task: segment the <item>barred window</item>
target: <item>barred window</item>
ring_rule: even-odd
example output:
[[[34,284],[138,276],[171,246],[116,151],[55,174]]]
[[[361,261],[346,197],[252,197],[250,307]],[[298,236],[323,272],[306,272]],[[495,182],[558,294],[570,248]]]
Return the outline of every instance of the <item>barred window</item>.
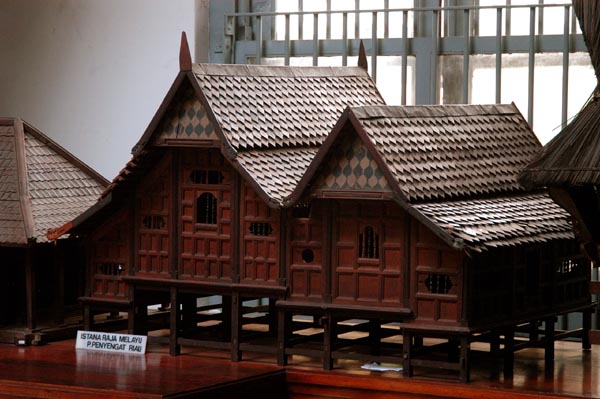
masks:
[[[273,229],[270,223],[264,222],[251,222],[250,225],[249,230],[251,234],[259,236],[268,236],[272,234]]]
[[[196,221],[197,223],[206,224],[217,224],[217,200],[215,196],[211,193],[204,193],[197,198]]]
[[[124,269],[123,265],[119,263],[101,263],[97,265],[97,273],[100,274],[112,276],[117,276],[121,275],[121,274]]]
[[[160,230],[165,228],[166,224],[165,219],[163,216],[157,215],[149,216],[151,215],[147,215],[142,217],[142,224],[143,228],[148,229]]]
[[[379,236],[371,226],[366,226],[363,230],[363,232],[359,234],[359,258],[375,259],[379,259]]]
[[[435,294],[446,294],[450,291],[453,286],[450,276],[446,274],[440,274],[430,273],[424,281],[425,285],[430,293]]]

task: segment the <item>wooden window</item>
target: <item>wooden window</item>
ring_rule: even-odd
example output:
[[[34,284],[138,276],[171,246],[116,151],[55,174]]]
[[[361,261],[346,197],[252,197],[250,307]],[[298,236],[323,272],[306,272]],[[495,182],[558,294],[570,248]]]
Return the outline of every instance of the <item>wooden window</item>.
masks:
[[[222,184],[223,180],[223,174],[219,170],[214,170],[194,169],[190,174],[190,179],[192,183],[197,184],[209,184],[211,185]]]
[[[294,218],[309,218],[310,216],[310,204],[303,204],[301,203],[294,206],[292,212]]]
[[[563,260],[559,265],[557,271],[558,274],[565,275],[575,273],[579,271],[579,266],[580,266],[578,262],[572,259],[566,259],[568,260]]]
[[[306,263],[310,263],[313,262],[314,258],[314,253],[312,249],[307,248],[302,251],[301,256],[302,260]]]
[[[359,235],[359,258],[374,259],[379,259],[379,235],[375,231],[372,226],[366,226],[363,230]]]
[[[450,276],[446,274],[441,274],[429,273],[427,277],[424,282],[429,292],[433,294],[446,294],[450,291],[453,286]]]
[[[121,275],[121,274],[124,269],[123,265],[119,263],[101,263],[97,265],[97,274],[107,275],[112,276],[117,276]]]
[[[211,193],[203,193],[197,198],[196,221],[197,223],[204,224],[217,224],[217,200],[215,196]]]
[[[143,228],[147,229],[160,230],[164,229],[166,225],[165,219],[163,216],[157,215],[152,216],[148,215],[147,215],[142,218],[142,224]]]
[[[250,225],[249,230],[251,234],[258,236],[268,236],[272,234],[273,229],[270,223],[266,222],[251,222]]]

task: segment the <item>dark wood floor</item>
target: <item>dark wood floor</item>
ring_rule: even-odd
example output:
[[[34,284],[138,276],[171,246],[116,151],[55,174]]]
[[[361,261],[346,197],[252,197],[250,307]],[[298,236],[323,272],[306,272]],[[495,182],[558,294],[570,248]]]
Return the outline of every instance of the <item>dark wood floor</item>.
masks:
[[[175,357],[169,356],[167,347],[151,343],[145,356],[125,355],[96,352],[74,351],[74,341],[68,340],[37,347],[19,347],[0,344],[0,398],[30,397],[43,398],[151,398],[155,397],[220,398],[238,397],[301,398],[406,398],[533,398],[542,395],[546,398],[567,397],[600,398],[600,347],[596,347],[590,352],[582,352],[578,343],[558,342],[556,348],[556,360],[554,370],[545,370],[542,349],[527,349],[516,353],[514,378],[506,379],[502,376],[501,362],[485,357],[475,356],[472,363],[472,383],[464,384],[452,381],[452,375],[444,376],[425,370],[416,370],[416,378],[407,379],[397,372],[381,372],[362,370],[356,361],[337,361],[334,370],[327,372],[320,369],[321,362],[317,359],[293,356],[286,370],[275,365],[274,356],[245,354],[245,360],[237,363],[229,362],[227,352],[184,347],[182,356]]]

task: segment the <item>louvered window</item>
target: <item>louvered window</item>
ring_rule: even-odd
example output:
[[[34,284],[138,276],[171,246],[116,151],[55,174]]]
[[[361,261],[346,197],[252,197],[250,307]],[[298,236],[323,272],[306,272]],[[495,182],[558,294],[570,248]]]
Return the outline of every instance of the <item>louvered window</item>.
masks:
[[[366,226],[363,230],[359,235],[359,258],[374,259],[379,259],[379,236],[371,226]]]
[[[202,224],[217,224],[217,199],[213,194],[209,193],[204,193],[197,198],[196,222]]]

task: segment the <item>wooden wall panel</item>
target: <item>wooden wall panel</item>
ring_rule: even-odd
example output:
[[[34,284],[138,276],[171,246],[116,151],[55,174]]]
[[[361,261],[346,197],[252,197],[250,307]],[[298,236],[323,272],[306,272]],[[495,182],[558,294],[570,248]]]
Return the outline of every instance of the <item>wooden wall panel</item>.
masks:
[[[142,181],[136,191],[136,224],[137,242],[136,275],[141,276],[170,278],[170,266],[169,259],[171,222],[170,218],[171,200],[171,154],[166,154]]]
[[[324,253],[323,242],[324,217],[322,201],[317,200],[312,202],[310,206],[306,205],[300,205],[289,211],[290,239],[290,250],[288,254],[287,275],[289,280],[290,296],[293,300],[316,301],[322,301],[325,297],[323,266]]]
[[[460,251],[452,249],[429,229],[415,220],[412,224],[411,239],[412,243],[410,260],[411,280],[411,308],[415,311],[416,323],[434,324],[438,323],[449,324],[459,324],[463,318],[462,309],[462,300],[464,268],[464,254]]]
[[[242,251],[242,260],[240,270],[240,282],[247,283],[267,284],[272,285],[278,284],[279,272],[279,251],[280,219],[279,210],[269,208],[248,183],[243,182],[242,186],[241,213],[241,234],[243,238]]]
[[[180,227],[180,258],[178,274],[181,279],[218,280],[231,281],[233,277],[231,253],[232,184],[234,171],[224,158],[218,149],[186,149],[181,151],[181,171],[179,184],[180,190]]]
[[[332,289],[333,301],[337,303],[388,306],[402,306],[404,276],[402,270],[402,264],[405,236],[405,213],[393,202],[371,201],[343,201],[338,202],[334,212],[332,272]]]
[[[115,214],[95,231],[90,238],[92,254],[91,255],[91,270],[92,280],[91,295],[95,297],[101,297],[117,299],[126,297],[125,285],[121,277],[128,274],[130,268],[129,259],[130,235],[129,210],[123,209]]]

